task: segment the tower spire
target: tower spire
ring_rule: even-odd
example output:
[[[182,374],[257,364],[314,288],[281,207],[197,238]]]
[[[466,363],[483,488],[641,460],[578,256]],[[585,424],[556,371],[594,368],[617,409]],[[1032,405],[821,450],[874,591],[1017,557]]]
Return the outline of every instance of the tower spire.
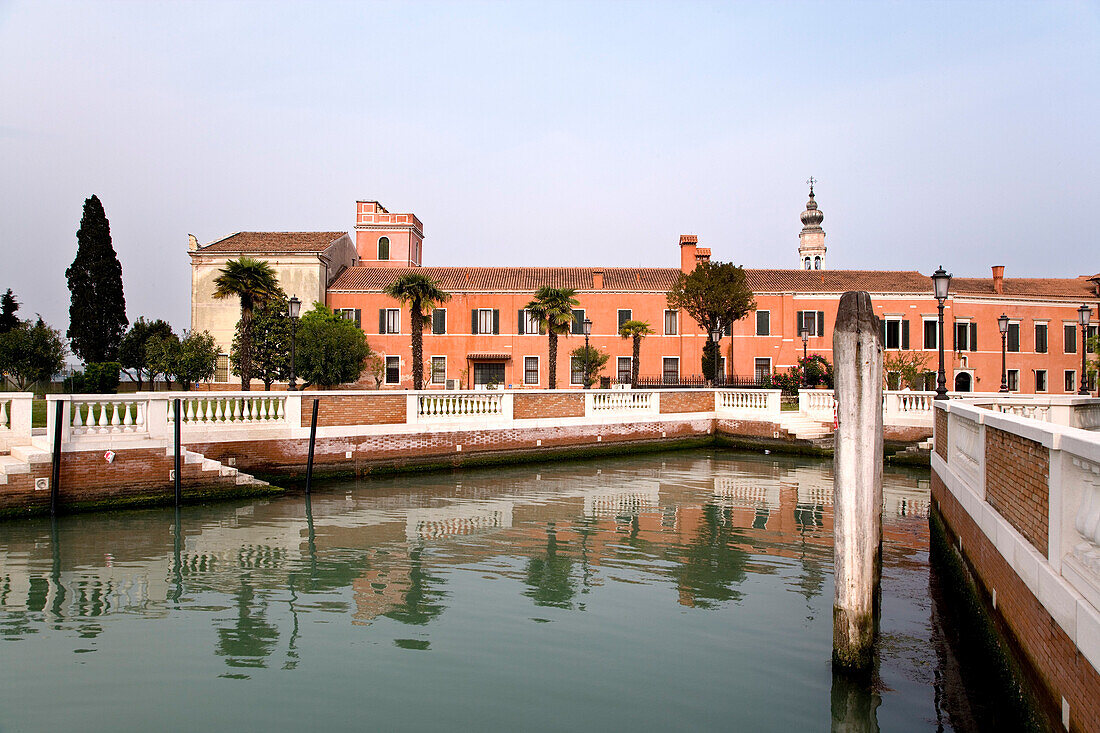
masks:
[[[806,270],[815,269],[824,269],[825,263],[826,246],[824,242],[825,234],[821,226],[824,217],[815,200],[814,185],[818,182],[812,175],[807,181],[810,187],[809,198],[805,208],[800,217],[803,227],[799,237],[799,267]]]

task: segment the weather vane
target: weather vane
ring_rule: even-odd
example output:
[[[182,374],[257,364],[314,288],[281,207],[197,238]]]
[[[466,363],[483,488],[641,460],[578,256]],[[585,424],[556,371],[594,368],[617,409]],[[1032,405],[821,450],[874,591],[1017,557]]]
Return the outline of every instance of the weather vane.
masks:
[[[812,196],[814,192],[813,193],[813,189],[814,185],[817,181],[818,180],[811,176],[807,181],[807,182],[810,186],[810,195]]]

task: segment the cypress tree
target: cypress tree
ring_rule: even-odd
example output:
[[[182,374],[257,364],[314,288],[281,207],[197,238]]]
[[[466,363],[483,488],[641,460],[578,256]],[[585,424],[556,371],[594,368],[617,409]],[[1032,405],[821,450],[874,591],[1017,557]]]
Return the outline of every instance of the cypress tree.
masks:
[[[66,271],[71,296],[70,311],[70,325],[66,335],[70,339],[73,352],[86,364],[114,360],[120,343],[128,324],[125,309],[121,265],[112,246],[109,225],[102,204],[95,194],[84,202],[82,219],[77,235],[78,248],[74,261]]]
[[[9,287],[4,294],[0,298],[0,334],[6,333],[19,325],[19,318],[15,315],[19,308],[19,304]]]

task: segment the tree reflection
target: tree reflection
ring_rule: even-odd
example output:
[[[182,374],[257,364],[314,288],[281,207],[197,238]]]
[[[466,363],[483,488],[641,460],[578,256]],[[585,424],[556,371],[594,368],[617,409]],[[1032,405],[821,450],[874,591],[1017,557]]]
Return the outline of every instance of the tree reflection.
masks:
[[[242,575],[238,589],[234,596],[237,614],[234,624],[230,628],[220,627],[217,630],[219,640],[216,649],[218,655],[227,657],[226,664],[233,667],[266,667],[265,660],[272,652],[280,635],[277,628],[266,620],[267,601],[258,599],[248,577]]]
[[[702,510],[702,515],[694,537],[688,545],[672,549],[670,559],[678,564],[672,572],[686,604],[703,608],[716,608],[722,602],[741,599],[741,593],[731,586],[745,581],[746,573],[744,568],[748,553],[733,546],[732,522],[722,515],[723,510],[715,504],[706,504]]]
[[[442,585],[442,578],[431,574],[422,557],[423,547],[418,547],[410,550],[409,557],[410,564],[408,588],[401,596],[402,600],[393,610],[382,615],[406,624],[425,625],[444,611],[445,607],[440,601],[446,594],[432,585]]]
[[[534,600],[535,605],[563,608],[573,608],[572,602],[577,590],[575,581],[572,576],[573,560],[566,555],[559,555],[557,534],[555,526],[552,521],[547,526],[546,554],[533,556],[527,561],[526,578],[527,589],[523,593]]]

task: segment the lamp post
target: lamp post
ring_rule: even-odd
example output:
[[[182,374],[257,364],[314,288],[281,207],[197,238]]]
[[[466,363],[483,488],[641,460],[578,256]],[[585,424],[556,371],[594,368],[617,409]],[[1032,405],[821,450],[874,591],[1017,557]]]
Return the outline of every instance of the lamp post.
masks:
[[[582,324],[585,341],[584,372],[584,389],[590,389],[590,362],[589,341],[592,325],[592,321],[586,317]]]
[[[1080,378],[1079,380],[1080,384],[1078,392],[1079,395],[1089,395],[1089,391],[1087,385],[1087,363],[1086,359],[1087,343],[1087,330],[1090,323],[1091,310],[1088,305],[1083,304],[1078,308],[1079,322],[1081,329],[1081,352],[1082,362]]]
[[[932,276],[935,297],[938,303],[938,365],[936,395],[935,399],[940,400],[947,399],[947,393],[944,356],[944,305],[947,298],[952,275],[943,270],[942,264]]]
[[[288,315],[291,320],[290,366],[290,373],[288,391],[296,391],[295,351],[296,327],[300,312],[301,301],[295,297],[291,297],[288,303]]]
[[[713,352],[714,361],[713,374],[713,385],[717,387],[719,368],[720,356],[719,358],[720,351],[719,344],[721,339],[722,333],[721,325],[720,321],[716,318],[714,327],[710,330],[710,336],[711,340],[714,345]]]
[[[805,361],[808,357],[808,342],[809,334],[808,329],[804,328],[800,330],[800,337],[802,341],[803,345],[803,358]]]
[[[1008,393],[1006,362],[1006,343],[1009,321],[1007,315],[1003,314],[998,319],[998,325],[1002,338],[1002,378],[999,393]]]

